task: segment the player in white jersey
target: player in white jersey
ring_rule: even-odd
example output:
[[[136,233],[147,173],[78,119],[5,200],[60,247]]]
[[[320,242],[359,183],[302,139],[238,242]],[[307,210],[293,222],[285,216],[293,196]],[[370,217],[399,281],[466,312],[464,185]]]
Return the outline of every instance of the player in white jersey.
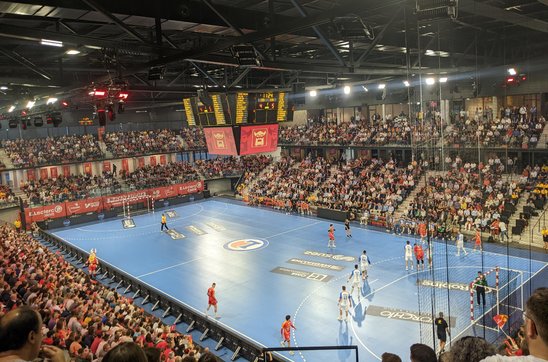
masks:
[[[404,253],[405,258],[405,262],[406,270],[409,270],[409,264],[411,268],[412,271],[413,269],[413,250],[411,244],[410,246],[410,241],[407,241],[405,247],[405,255]]]
[[[368,268],[371,263],[369,258],[366,253],[366,250],[363,250],[362,256],[361,254],[359,258],[360,263],[360,267],[362,274],[362,280],[365,280],[368,276]]]
[[[456,241],[457,252],[456,256],[460,256],[460,251],[461,249],[464,253],[464,255],[467,255],[467,252],[464,247],[464,238],[463,234],[459,232]]]
[[[355,287],[358,291],[358,300],[360,300],[361,294],[361,273],[358,267],[358,264],[356,264],[354,269],[351,274],[347,282],[352,281],[352,287],[350,293],[351,295],[353,292]]]
[[[343,310],[345,313],[345,321],[348,321],[349,317],[349,309],[350,309],[352,305],[350,297],[350,295],[347,290],[346,292],[346,287],[342,285],[342,291],[340,294],[338,302],[339,310],[339,315],[338,320],[342,322],[343,316]]]

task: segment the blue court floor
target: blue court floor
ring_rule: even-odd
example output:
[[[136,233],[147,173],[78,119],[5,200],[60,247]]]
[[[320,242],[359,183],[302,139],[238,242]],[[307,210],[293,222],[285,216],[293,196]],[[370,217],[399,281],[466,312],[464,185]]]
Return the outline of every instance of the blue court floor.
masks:
[[[359,347],[360,361],[378,361],[383,352],[388,351],[399,354],[405,362],[408,358],[410,345],[420,341],[421,323],[394,317],[394,312],[403,311],[417,314],[424,306],[425,295],[418,295],[417,279],[430,279],[429,272],[405,271],[403,254],[405,240],[417,241],[411,238],[353,226],[353,238],[346,239],[343,224],[335,223],[337,247],[332,253],[327,247],[327,232],[330,221],[309,217],[290,215],[264,208],[256,208],[220,199],[211,199],[162,210],[175,212],[167,220],[169,228],[178,232],[177,239],[160,230],[161,211],[133,217],[136,228],[124,229],[120,218],[54,230],[53,234],[86,251],[96,247],[99,259],[116,267],[195,309],[204,312],[207,305],[206,290],[215,281],[220,318],[217,322],[236,330],[265,347],[280,346],[280,327],[285,315],[290,314],[297,328],[293,335],[292,346],[355,345]],[[447,265],[434,265],[435,269],[445,270],[448,265],[450,282],[467,284],[476,276],[477,270],[499,267],[519,274],[525,283],[532,277],[535,288],[546,283],[546,256],[534,254],[540,259],[530,261],[526,254],[516,257],[499,254],[495,245],[492,251],[456,257],[454,245],[434,245],[435,255],[443,255]],[[355,291],[353,297],[355,304],[350,322],[339,322],[337,302],[342,285],[346,285],[357,258],[365,248],[372,262],[368,279],[362,286],[361,296]],[[451,291],[448,297],[438,303],[441,309],[450,306],[454,318],[453,336],[465,333],[470,324],[469,294],[465,291]],[[297,361],[351,361],[355,359],[353,352],[325,351],[282,355]]]

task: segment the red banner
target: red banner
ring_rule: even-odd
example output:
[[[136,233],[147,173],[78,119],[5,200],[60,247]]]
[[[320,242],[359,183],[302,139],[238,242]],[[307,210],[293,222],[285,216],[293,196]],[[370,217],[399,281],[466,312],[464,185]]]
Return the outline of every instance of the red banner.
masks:
[[[150,156],[149,161],[150,166],[156,166],[157,162],[156,161],[156,157],[154,156]]]
[[[123,206],[124,202],[129,202],[129,204],[133,204],[137,203],[142,202],[147,199],[147,198],[151,190],[139,190],[141,191],[136,191],[128,193],[123,194],[111,195],[103,197],[103,202],[105,209],[109,209],[115,207],[119,207]]]
[[[92,173],[92,164],[90,163],[84,163],[84,173],[88,175],[91,175]]]
[[[58,176],[58,169],[57,167],[54,167],[50,168],[50,174],[52,179],[56,179]]]
[[[212,127],[210,128],[204,128],[204,133],[206,138],[208,153],[218,155],[230,155],[237,156],[237,151],[233,132],[231,127]]]
[[[104,209],[108,210],[114,207],[121,207],[125,201],[131,204],[144,203],[150,196],[156,200],[173,197],[180,195],[186,195],[203,191],[204,187],[203,181],[193,181],[183,184],[171,185],[169,186],[143,190],[127,193],[87,199],[76,201],[50,205],[41,207],[25,208],[25,216],[27,223],[43,221],[49,219],[62,218],[69,217],[73,215],[95,212],[99,212]]]
[[[160,164],[162,165],[166,165],[167,163],[167,159],[166,155],[160,155]]]
[[[28,181],[32,181],[36,180],[36,173],[35,169],[28,169],[27,172],[27,179]]]
[[[98,127],[98,140],[101,141],[103,140],[103,136],[105,132],[105,127]]]
[[[240,155],[245,155],[266,152],[272,152],[277,149],[278,141],[278,124],[264,124],[266,125],[241,126],[240,145]]]
[[[43,221],[49,219],[53,219],[57,218],[66,217],[66,213],[65,204],[56,204],[33,208],[25,208],[25,215],[27,223]]]
[[[194,181],[183,184],[175,185],[177,188],[179,196],[180,195],[185,195],[193,193],[195,193],[203,191],[203,181]]]
[[[48,170],[47,168],[43,168],[41,169],[40,170],[40,178],[41,180],[48,179]]]
[[[65,177],[69,177],[71,173],[70,170],[70,166],[66,165],[64,166],[63,167],[63,176]]]
[[[129,172],[129,164],[128,159],[122,159],[121,163],[122,165],[122,170],[126,172]]]
[[[167,198],[174,197],[178,195],[178,190],[177,186],[173,185],[174,186],[161,187],[153,189],[152,189],[150,194],[153,199],[157,200]]]
[[[106,172],[110,172],[111,170],[111,162],[109,161],[103,161],[103,171]]]
[[[145,161],[144,157],[139,157],[138,160],[138,166],[139,168],[143,168],[145,165]]]
[[[102,209],[102,197],[97,197],[95,198],[85,199],[80,201],[66,202],[65,204],[67,216],[78,214],[82,214],[92,212],[100,212]]]

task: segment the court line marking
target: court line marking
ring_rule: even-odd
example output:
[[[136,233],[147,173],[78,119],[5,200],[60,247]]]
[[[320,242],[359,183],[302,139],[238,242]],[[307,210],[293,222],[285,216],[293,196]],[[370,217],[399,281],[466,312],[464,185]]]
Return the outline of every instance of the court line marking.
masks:
[[[316,225],[322,222],[323,221],[317,221],[317,222],[299,227],[288,230],[277,234],[272,235],[268,237],[263,237],[263,239],[268,239],[272,238],[288,233],[292,232],[312,226]]]
[[[138,280],[150,288],[155,290],[160,293],[180,303],[187,308],[198,314],[206,316],[204,312],[197,309],[179,299],[164,291],[159,289],[152,285],[142,280],[130,273],[124,270],[118,268],[102,259],[99,259],[99,263],[103,263],[108,265],[112,268],[121,271],[125,274]],[[221,325],[225,328],[238,335],[251,341],[261,347],[268,347],[241,332],[240,332],[218,320],[210,318],[207,319],[211,322],[214,322],[219,325]],[[58,236],[56,236],[68,244],[86,253],[88,252],[76,245]]]
[[[137,276],[137,278],[141,278],[146,276],[154,274],[180,266],[191,263],[195,261],[203,259],[203,257],[199,257],[188,261],[177,264],[167,267],[163,268],[147,273]]]

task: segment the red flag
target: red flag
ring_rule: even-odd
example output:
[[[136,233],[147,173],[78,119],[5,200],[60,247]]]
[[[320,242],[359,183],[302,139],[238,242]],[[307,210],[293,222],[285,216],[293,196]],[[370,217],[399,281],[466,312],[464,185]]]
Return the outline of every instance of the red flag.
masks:
[[[493,316],[493,319],[498,326],[499,328],[503,328],[503,327],[506,323],[508,320],[508,315],[501,314]]]

